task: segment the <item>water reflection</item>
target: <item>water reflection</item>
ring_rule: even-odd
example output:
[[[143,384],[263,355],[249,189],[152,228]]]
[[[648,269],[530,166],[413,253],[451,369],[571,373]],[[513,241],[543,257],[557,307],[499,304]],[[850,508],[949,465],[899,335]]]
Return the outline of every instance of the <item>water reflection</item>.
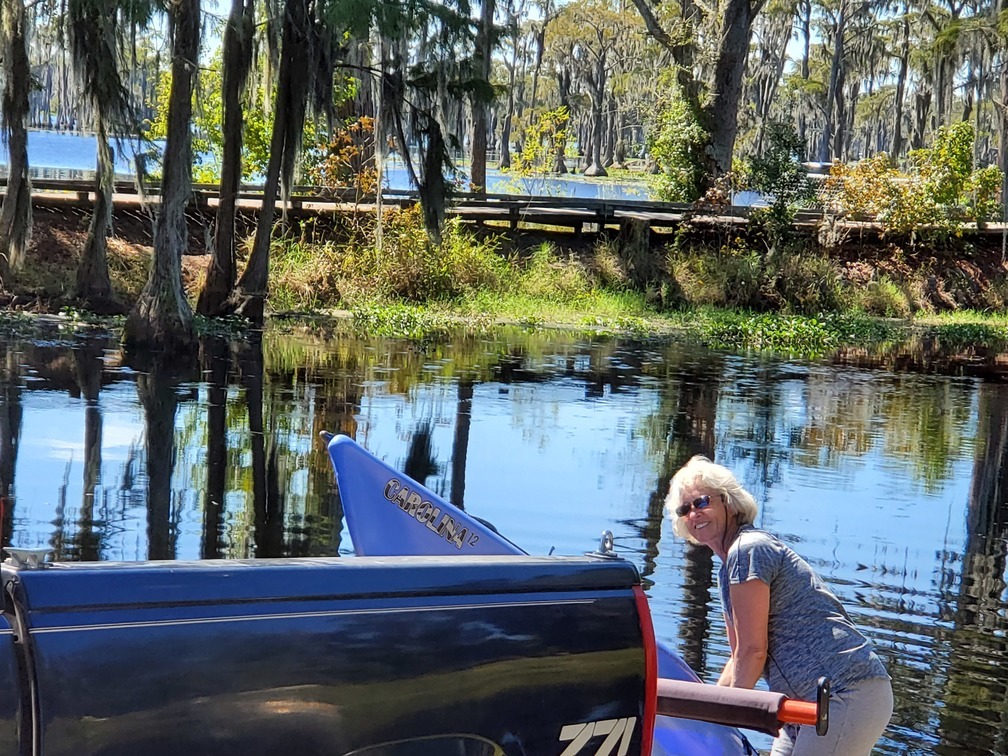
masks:
[[[661,510],[670,475],[693,454],[703,453],[733,467],[761,503],[760,525],[779,533],[812,562],[878,644],[896,681],[897,711],[882,750],[887,753],[1003,753],[1008,751],[1008,650],[1006,644],[1008,386],[960,376],[895,371],[846,356],[838,365],[716,353],[683,344],[568,338],[562,335],[505,331],[491,337],[463,333],[449,343],[425,344],[278,329],[237,343],[208,337],[193,366],[123,366],[114,340],[103,334],[71,336],[55,329],[30,340],[0,340],[0,493],[6,492],[2,540],[23,547],[50,546],[63,559],[229,558],[353,553],[319,431],[347,432],[388,462],[493,524],[531,553],[578,553],[593,548],[604,527],[615,532],[618,549],[637,563],[648,582],[657,629],[707,680],[716,677],[728,653],[710,554],[673,539]]]

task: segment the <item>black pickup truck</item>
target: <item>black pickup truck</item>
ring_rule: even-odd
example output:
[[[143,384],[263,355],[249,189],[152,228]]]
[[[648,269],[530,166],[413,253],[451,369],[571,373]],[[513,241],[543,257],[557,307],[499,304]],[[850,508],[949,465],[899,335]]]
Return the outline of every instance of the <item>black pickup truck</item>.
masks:
[[[638,612],[638,573],[626,562],[586,558],[464,557],[455,560],[433,557],[62,565],[5,564],[2,570],[5,603],[0,656],[0,685],[9,693],[0,702],[0,754],[322,754],[345,755],[639,753],[650,734],[644,715],[647,664]],[[570,748],[575,740],[591,741],[592,749]]]

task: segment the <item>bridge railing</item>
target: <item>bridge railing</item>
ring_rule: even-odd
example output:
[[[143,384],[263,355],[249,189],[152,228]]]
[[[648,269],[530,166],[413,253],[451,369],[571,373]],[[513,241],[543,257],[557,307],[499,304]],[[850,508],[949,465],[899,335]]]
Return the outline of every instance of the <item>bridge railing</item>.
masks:
[[[709,207],[693,204],[636,199],[605,199],[586,197],[455,192],[450,201],[449,212],[472,222],[507,222],[513,229],[521,223],[565,227],[579,232],[587,225],[604,226],[620,224],[624,219],[635,219],[656,227],[677,225],[687,217],[710,218],[740,223],[745,222],[753,208],[746,205],[724,205]],[[296,210],[375,205],[377,196],[363,194],[353,188],[338,188],[298,185],[293,187],[288,206]],[[33,191],[71,195],[83,203],[94,198],[95,188],[94,180],[34,178]],[[156,202],[160,194],[160,185],[152,183],[141,185],[131,180],[116,180],[113,191],[118,195],[140,197]],[[419,193],[414,190],[383,189],[382,202],[387,205],[409,205],[419,202]],[[193,203],[206,210],[218,195],[219,185],[196,183],[193,187]],[[239,200],[246,203],[261,203],[263,196],[263,185],[246,183],[240,187]],[[816,224],[826,217],[822,209],[798,210],[795,220],[798,224]],[[0,195],[5,192],[7,177],[0,177]],[[875,219],[865,217],[854,220],[870,223]]]

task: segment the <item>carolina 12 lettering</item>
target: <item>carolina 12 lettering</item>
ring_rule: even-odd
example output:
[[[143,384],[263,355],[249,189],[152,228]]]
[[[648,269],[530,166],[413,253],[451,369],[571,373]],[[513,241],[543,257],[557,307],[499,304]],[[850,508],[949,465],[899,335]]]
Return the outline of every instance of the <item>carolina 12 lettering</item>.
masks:
[[[467,527],[463,526],[447,513],[442,514],[441,509],[425,499],[417,492],[404,485],[401,481],[393,478],[388,481],[384,490],[384,497],[422,524],[437,535],[460,550],[465,546],[474,546],[480,538],[476,533],[470,534]]]

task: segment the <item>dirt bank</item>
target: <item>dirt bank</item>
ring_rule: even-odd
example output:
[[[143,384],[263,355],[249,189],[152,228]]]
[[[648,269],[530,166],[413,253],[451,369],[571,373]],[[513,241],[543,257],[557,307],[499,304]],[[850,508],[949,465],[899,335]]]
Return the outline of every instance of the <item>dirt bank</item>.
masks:
[[[1008,267],[1002,257],[999,234],[968,235],[932,241],[881,238],[875,230],[847,229],[840,243],[827,249],[816,242],[815,229],[803,228],[795,233],[807,235],[807,246],[833,259],[848,281],[861,287],[883,275],[903,286],[915,285],[915,296],[936,311],[963,308],[986,310],[1008,307]],[[0,300],[2,306],[39,311],[54,311],[71,304],[78,256],[86,239],[91,210],[89,203],[70,196],[48,196],[35,198],[33,232],[25,270],[13,277]],[[123,301],[130,304],[145,284],[152,254],[153,220],[150,209],[136,202],[118,202],[114,216],[114,235],[109,241],[109,268],[114,288]],[[545,241],[554,244],[563,256],[588,253],[599,240],[599,233],[574,234],[550,229],[509,229],[503,226],[483,226],[478,233],[503,235],[505,251],[524,251]],[[200,287],[209,258],[207,252],[213,223],[212,211],[193,209],[189,215],[189,253],[183,256],[183,281],[190,294]],[[681,241],[716,245],[745,232],[743,228],[729,228],[708,218],[676,231],[650,233],[652,254],[658,253],[678,235]],[[253,234],[255,217],[250,209],[239,217],[243,236]],[[290,216],[294,224],[303,221],[307,211]],[[600,233],[617,239],[617,230],[606,229]],[[758,250],[759,238],[745,240]]]

